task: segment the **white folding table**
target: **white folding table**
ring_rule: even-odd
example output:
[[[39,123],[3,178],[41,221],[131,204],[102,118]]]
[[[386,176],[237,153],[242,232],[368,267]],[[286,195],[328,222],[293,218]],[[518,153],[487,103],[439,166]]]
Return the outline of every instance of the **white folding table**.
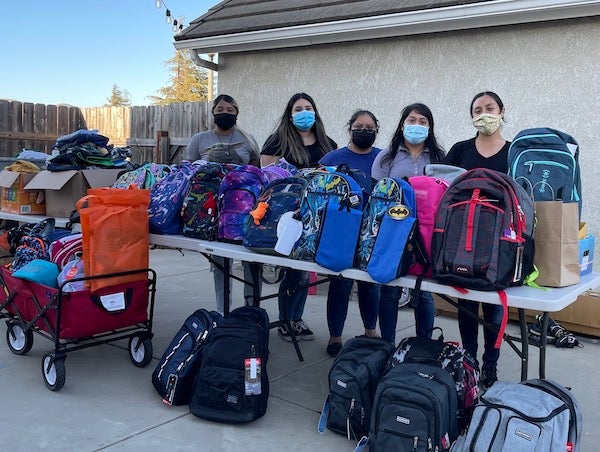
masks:
[[[600,286],[600,273],[593,272],[582,277],[579,284],[560,288],[538,289],[526,286],[512,287],[505,290],[509,305],[518,309],[521,337],[517,338],[505,334],[505,339],[521,359],[521,380],[527,379],[527,372],[529,352],[529,344],[524,309],[543,312],[542,337],[539,346],[540,353],[539,368],[540,379],[545,377],[546,336],[548,313],[560,311],[576,301],[577,297],[587,291]],[[229,279],[231,275],[231,259],[259,263],[317,273],[328,277],[339,276],[360,281],[375,282],[366,272],[356,269],[347,269],[337,273],[312,262],[296,260],[285,257],[255,253],[240,245],[235,244],[201,240],[180,236],[165,236],[150,234],[150,243],[171,247],[198,251],[210,259],[210,255],[224,258],[225,264],[225,300],[229,299]],[[455,304],[453,298],[459,298],[493,304],[502,305],[497,292],[469,290],[466,294],[450,286],[437,283],[430,279],[422,279],[421,289],[437,294],[450,303]],[[417,276],[404,276],[389,283],[389,285],[414,289]],[[299,358],[302,362],[302,355],[295,340],[294,345]],[[515,346],[514,342],[521,342],[520,349]],[[225,303],[225,308],[228,309],[229,303]],[[260,296],[255,298],[260,303]],[[327,281],[327,278],[316,283]]]

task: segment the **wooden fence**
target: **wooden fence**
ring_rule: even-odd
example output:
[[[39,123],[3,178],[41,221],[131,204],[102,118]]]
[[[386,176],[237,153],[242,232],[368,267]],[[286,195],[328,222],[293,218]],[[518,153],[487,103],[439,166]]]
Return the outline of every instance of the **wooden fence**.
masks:
[[[32,149],[50,154],[52,146],[58,137],[68,134],[80,129],[97,129],[99,133],[109,138],[109,144],[120,147],[129,146],[133,152],[135,162],[156,161],[171,163],[181,161],[182,151],[192,135],[209,127],[208,103],[202,102],[169,104],[165,106],[103,107],[87,107],[83,108],[61,105],[47,105],[5,100],[0,100],[0,157],[14,157],[24,149]]]

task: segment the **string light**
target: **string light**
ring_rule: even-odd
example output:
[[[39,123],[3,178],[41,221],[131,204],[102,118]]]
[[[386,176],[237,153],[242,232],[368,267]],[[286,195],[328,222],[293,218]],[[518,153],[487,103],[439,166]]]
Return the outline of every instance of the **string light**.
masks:
[[[179,16],[176,20],[167,6],[163,0],[155,0],[155,8],[165,8],[165,20],[167,24],[173,24],[173,32],[175,33],[179,32],[184,29],[184,25],[183,16]]]

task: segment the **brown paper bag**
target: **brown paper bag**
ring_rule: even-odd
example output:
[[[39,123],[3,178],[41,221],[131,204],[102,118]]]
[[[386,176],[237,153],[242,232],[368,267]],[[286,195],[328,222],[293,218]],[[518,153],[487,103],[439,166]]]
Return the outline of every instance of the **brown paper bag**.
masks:
[[[536,226],[534,234],[535,242],[535,251],[534,264],[540,272],[535,282],[541,286],[560,287],[577,284],[580,280],[579,253],[579,220],[578,203],[564,203],[560,201],[540,201],[535,203]]]

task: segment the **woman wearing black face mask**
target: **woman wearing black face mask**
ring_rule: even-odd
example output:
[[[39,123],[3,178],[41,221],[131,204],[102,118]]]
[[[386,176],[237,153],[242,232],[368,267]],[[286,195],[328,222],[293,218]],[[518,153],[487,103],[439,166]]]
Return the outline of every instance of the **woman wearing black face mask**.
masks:
[[[222,163],[247,164],[258,166],[260,158],[258,145],[252,136],[236,126],[239,109],[237,102],[229,95],[222,94],[215,98],[213,102],[212,112],[215,126],[214,130],[204,131],[194,135],[186,149],[187,159],[191,161],[204,160]],[[224,312],[223,273],[216,266],[212,266],[214,278],[217,310],[222,313]],[[260,264],[243,262],[244,274],[244,279],[260,285],[260,275],[262,268]],[[244,295],[246,300],[252,299],[253,293],[252,287],[246,284],[244,288]],[[223,265],[223,258],[213,257],[219,264]]]
[[[236,126],[239,109],[237,102],[230,95],[222,94],[215,98],[213,102],[212,112],[215,126],[213,130],[205,131],[194,135],[187,147],[187,159],[193,161],[201,159],[223,163],[248,164],[259,166],[259,148],[255,140],[252,136]]]
[[[367,175],[371,175],[371,169],[376,156],[382,150],[373,146],[380,125],[374,114],[366,110],[358,110],[352,116],[348,123],[348,130],[351,139],[348,146],[330,152],[321,158],[319,163],[326,166],[336,166],[343,163],[354,169],[360,170]],[[348,309],[349,299],[354,280],[338,278],[330,280],[327,298],[327,319],[330,337],[326,352],[333,357],[338,355],[342,347],[342,333]],[[358,302],[366,337],[377,337],[376,329],[379,301],[379,288],[378,284],[358,281]]]

